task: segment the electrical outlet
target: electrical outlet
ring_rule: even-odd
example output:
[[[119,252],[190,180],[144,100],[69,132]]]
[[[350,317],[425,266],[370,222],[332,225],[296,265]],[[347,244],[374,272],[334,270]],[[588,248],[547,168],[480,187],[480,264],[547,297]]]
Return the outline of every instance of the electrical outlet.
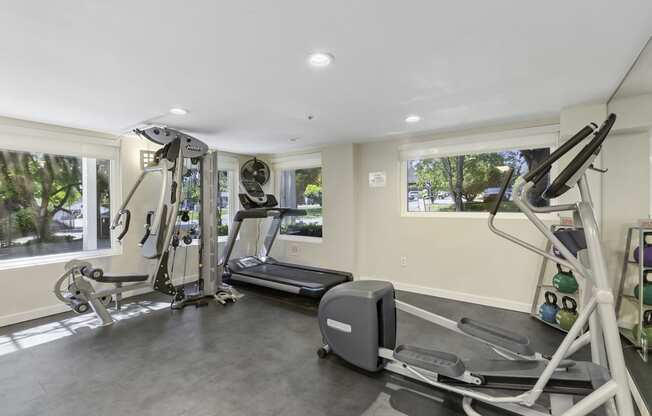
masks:
[[[405,256],[401,256],[400,261],[401,268],[402,267],[406,267],[407,265],[407,257]]]
[[[292,256],[297,256],[300,254],[300,250],[298,245],[296,244],[290,244],[288,248],[289,255]]]

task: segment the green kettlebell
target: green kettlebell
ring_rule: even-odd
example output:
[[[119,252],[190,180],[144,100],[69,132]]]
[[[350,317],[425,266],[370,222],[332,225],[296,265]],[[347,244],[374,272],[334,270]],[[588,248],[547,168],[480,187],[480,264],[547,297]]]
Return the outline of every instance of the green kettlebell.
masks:
[[[562,299],[562,305],[563,307],[557,314],[556,320],[561,328],[567,331],[571,328],[577,319],[578,315],[577,310],[577,305],[576,300],[572,298],[565,295]]]
[[[652,270],[647,270],[644,272],[643,299],[644,304],[648,305],[652,305],[652,283],[648,279],[648,275]],[[640,285],[636,285],[634,289],[634,294],[637,300],[639,299],[640,293]]]
[[[578,290],[579,285],[571,270],[567,272],[563,271],[561,265],[557,264],[558,273],[553,277],[552,281],[553,285],[558,291],[562,293],[573,294]]]
[[[652,310],[646,310],[643,316],[643,330],[646,335],[648,340],[652,340]],[[638,340],[640,336],[639,329],[639,324],[636,324],[633,328],[634,337]]]

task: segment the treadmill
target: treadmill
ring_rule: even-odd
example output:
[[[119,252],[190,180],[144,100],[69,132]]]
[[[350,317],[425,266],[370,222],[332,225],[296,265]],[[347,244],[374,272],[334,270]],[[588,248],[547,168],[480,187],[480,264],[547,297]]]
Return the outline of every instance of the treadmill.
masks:
[[[319,298],[331,288],[339,284],[353,280],[352,274],[348,272],[293,264],[278,261],[269,255],[284,218],[289,217],[306,215],[306,210],[279,207],[276,198],[270,194],[265,194],[260,184],[254,180],[241,180],[244,193],[239,194],[240,203],[244,208],[235,214],[225,249],[225,255],[220,264],[223,266],[223,280],[228,283],[235,282],[245,283],[274,289],[314,298]],[[265,237],[263,246],[258,256],[250,256],[234,259],[230,259],[233,249],[243,221],[247,219],[273,219]]]

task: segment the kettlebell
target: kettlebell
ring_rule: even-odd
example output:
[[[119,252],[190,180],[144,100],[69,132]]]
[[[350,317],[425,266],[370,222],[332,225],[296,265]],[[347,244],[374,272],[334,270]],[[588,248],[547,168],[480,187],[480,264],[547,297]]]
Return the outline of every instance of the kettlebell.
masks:
[[[184,210],[185,211],[181,211],[181,221],[186,222],[190,221],[190,216],[188,211]]]
[[[648,340],[652,340],[652,310],[648,310],[644,312],[643,319],[643,330]],[[639,324],[636,324],[633,328],[633,332],[634,336],[637,340],[640,338],[639,328]]]
[[[652,245],[648,244],[646,240],[643,249],[643,256],[644,266],[648,267],[652,267]],[[637,264],[640,260],[641,251],[640,247],[636,247],[633,252],[633,257]],[[647,232],[645,238],[647,239],[648,235],[650,235]]]
[[[651,271],[647,269],[644,273],[644,277],[643,300],[644,304],[648,305],[652,305],[652,283],[648,279],[648,275]],[[634,294],[637,300],[639,299],[640,293],[640,285],[636,285],[634,289]]]
[[[576,300],[572,298],[565,295],[562,299],[562,304],[563,308],[557,313],[556,320],[561,328],[567,331],[571,328],[577,319],[578,315],[577,310],[577,305]]]
[[[539,314],[542,320],[551,323],[555,323],[556,317],[559,310],[557,303],[557,296],[553,292],[547,291],[544,293],[545,303],[541,304],[539,310]]]
[[[560,292],[564,293],[571,294],[575,293],[578,289],[579,285],[571,270],[564,272],[560,264],[557,264],[558,273],[553,277],[552,282],[554,287]]]

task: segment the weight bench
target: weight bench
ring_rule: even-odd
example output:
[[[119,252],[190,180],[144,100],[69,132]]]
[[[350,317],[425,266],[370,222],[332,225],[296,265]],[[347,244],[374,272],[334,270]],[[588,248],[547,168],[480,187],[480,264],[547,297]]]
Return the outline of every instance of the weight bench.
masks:
[[[104,273],[102,269],[99,268],[83,267],[80,271],[83,275],[101,283],[112,283],[114,284],[121,283],[140,282],[148,280],[149,276],[148,274],[143,274],[125,273],[121,274],[115,273]]]
[[[101,321],[102,326],[112,324],[114,321],[107,309],[113,299],[116,311],[121,310],[122,292],[147,288],[151,286],[150,275],[139,273],[106,273],[100,268],[93,267],[90,263],[74,260],[65,265],[65,273],[57,280],[54,293],[61,301],[67,304],[77,313],[85,313],[92,309]],[[113,285],[113,288],[96,291],[90,281]],[[65,283],[68,289],[64,292],[60,289]]]

